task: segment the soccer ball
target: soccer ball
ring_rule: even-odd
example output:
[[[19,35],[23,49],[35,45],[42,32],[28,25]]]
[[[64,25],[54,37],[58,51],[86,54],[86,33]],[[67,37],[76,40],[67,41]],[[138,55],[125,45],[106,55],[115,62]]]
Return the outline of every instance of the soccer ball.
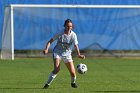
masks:
[[[81,63],[77,65],[77,71],[79,74],[83,74],[87,72],[87,68],[86,64]]]

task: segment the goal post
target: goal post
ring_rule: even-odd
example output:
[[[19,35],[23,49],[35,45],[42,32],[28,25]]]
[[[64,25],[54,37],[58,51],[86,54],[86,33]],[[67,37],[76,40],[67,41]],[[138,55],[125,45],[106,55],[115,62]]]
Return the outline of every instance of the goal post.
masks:
[[[64,8],[71,9],[90,9],[99,9],[103,8],[108,9],[115,9],[119,8],[126,9],[135,9],[140,8],[140,6],[138,5],[44,5],[24,4],[13,4],[8,7],[5,8],[5,13],[3,25],[2,40],[1,57],[1,59],[10,59],[14,60],[15,43],[14,39],[15,27],[17,28],[15,21],[19,17],[13,17],[16,15],[21,16],[22,16],[22,18],[27,14],[31,14],[33,16],[29,17],[24,17],[26,18],[31,18],[29,19],[27,20],[31,20],[34,25],[31,25],[29,21],[29,24],[27,25],[35,26],[27,30],[35,30],[32,28],[35,28],[39,30],[45,29],[49,30],[53,30],[54,29],[53,27],[49,28],[43,28],[43,25],[44,24],[40,25],[42,27],[41,29],[37,27],[38,24],[32,18],[35,14],[36,17],[35,9],[32,13],[31,11],[33,10],[29,10],[29,8],[31,9],[36,8],[38,10],[37,8],[42,8],[44,12],[45,9],[51,9],[49,10],[45,10],[49,13],[44,13],[45,14],[49,14],[44,16],[42,15],[37,15],[37,18],[41,18],[40,24],[42,22],[43,22],[44,18],[48,18],[46,19],[48,20],[52,19],[53,21],[53,18],[58,16],[60,17],[56,20],[62,20],[60,19],[63,15],[63,22],[64,20],[65,19],[70,17],[67,15],[71,15],[70,18],[77,18],[79,17],[75,14],[76,15],[72,15],[68,12],[65,12],[68,10],[64,10],[64,12],[60,13],[61,10],[56,11],[50,10],[55,8],[56,10],[59,9],[66,9]],[[28,12],[24,14],[23,13],[19,13],[20,9],[23,11]],[[35,32],[31,32],[32,35],[30,36],[29,37],[34,38],[34,36],[32,36],[34,33]],[[45,33],[49,34],[48,33],[52,34],[56,32],[45,32]],[[32,50],[30,46],[28,46],[28,48],[22,48],[25,49],[30,49]],[[38,32],[37,31],[35,36],[36,36],[39,37],[36,35],[40,33]],[[52,18],[48,19],[49,18],[48,15],[51,15],[51,17]],[[50,26],[50,23],[45,23],[49,26]],[[21,28],[18,28],[19,30],[21,29],[22,31],[22,27],[20,24]],[[27,21],[24,19],[20,19],[23,21]],[[51,24],[55,25],[54,21]],[[28,10],[24,9],[22,8],[28,8]],[[37,43],[38,42],[34,42],[34,40],[31,41],[35,43]],[[52,16],[50,13],[54,13]],[[40,34],[40,37],[42,37],[42,34]],[[58,26],[58,30],[60,27],[61,26]],[[15,13],[17,10],[18,12],[15,14]],[[29,42],[30,42],[29,38],[28,38]],[[38,21],[40,20],[35,19]],[[74,11],[77,12],[77,11],[78,10]],[[23,23],[25,24],[27,22]],[[30,32],[30,31],[28,32],[29,34]],[[57,14],[59,15],[54,15]],[[86,20],[86,15],[85,18]],[[43,48],[38,48],[41,49]],[[51,22],[50,20],[49,22]],[[22,33],[24,33],[23,31]],[[17,35],[16,37],[18,37]],[[36,46],[35,44],[34,46]],[[20,38],[20,35],[19,36]],[[25,39],[25,36],[24,37]],[[36,39],[37,41],[37,38]]]
[[[13,26],[13,7],[5,7],[4,20],[3,25],[2,40],[1,56],[1,59],[10,59],[14,60],[14,41]]]

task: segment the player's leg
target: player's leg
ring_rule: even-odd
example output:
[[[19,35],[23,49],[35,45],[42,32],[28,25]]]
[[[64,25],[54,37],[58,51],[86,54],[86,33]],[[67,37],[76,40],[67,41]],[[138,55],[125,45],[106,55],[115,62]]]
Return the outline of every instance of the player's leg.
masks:
[[[44,88],[48,88],[56,76],[57,74],[60,70],[60,63],[61,57],[60,59],[59,55],[55,55],[54,60],[53,58],[54,62],[54,68],[52,72],[50,74],[47,82],[44,87]]]
[[[71,85],[73,88],[77,88],[76,81],[76,73],[73,61],[71,56],[69,57],[64,59],[65,63],[65,64],[67,67],[70,73],[71,77]]]

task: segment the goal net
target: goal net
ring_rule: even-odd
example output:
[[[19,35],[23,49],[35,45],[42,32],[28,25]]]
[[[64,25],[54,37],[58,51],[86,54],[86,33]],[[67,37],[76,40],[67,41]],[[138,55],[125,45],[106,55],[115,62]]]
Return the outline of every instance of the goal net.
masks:
[[[77,33],[79,44],[80,49],[89,56],[101,56],[105,55],[117,57],[120,56],[130,55],[130,53],[124,54],[129,51],[136,52],[132,54],[139,57],[139,53],[140,47],[140,36],[139,38],[140,30],[140,10],[140,6],[134,6],[128,5],[130,6],[118,5],[12,5],[5,8],[5,13],[3,25],[2,41],[1,54],[1,59],[14,59],[14,57],[34,57],[43,56],[42,51],[44,49],[47,42],[53,35],[60,31],[64,29],[63,25],[65,20],[68,18],[72,20],[74,24],[75,28],[73,30]],[[50,53],[54,46],[56,42],[50,47]]]

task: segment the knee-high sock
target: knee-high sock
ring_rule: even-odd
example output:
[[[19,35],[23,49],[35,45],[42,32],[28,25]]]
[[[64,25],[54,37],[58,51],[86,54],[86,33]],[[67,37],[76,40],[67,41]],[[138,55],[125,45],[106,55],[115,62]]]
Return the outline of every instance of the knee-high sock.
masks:
[[[49,85],[50,85],[56,76],[56,74],[50,73],[47,83]]]
[[[72,77],[71,75],[71,83],[75,83],[76,81],[76,76]]]

